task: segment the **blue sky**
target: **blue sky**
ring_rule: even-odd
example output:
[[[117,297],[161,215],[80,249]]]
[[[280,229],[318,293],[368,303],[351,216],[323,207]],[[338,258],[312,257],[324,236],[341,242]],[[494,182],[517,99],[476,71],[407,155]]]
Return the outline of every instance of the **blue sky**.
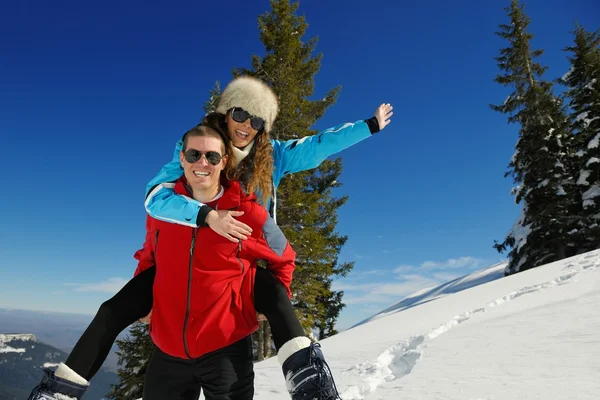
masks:
[[[203,116],[202,107],[214,82],[228,83],[233,67],[249,67],[251,54],[264,54],[255,18],[269,9],[268,0],[227,2],[168,2],[138,1],[116,2],[34,1],[6,3],[0,16],[0,138],[1,173],[4,188],[0,197],[0,307],[63,311],[91,314],[131,276],[136,266],[133,254],[144,242],[144,185],[170,158],[175,140]],[[345,163],[338,194],[351,197],[340,213],[339,232],[350,237],[341,255],[342,261],[357,261],[353,274],[335,284],[346,292],[347,305],[338,324],[341,330],[401,299],[406,294],[504,259],[492,247],[494,239],[502,240],[520,211],[510,195],[511,179],[503,177],[517,138],[517,127],[506,123],[506,116],[491,111],[487,104],[503,102],[509,91],[492,81],[498,71],[494,58],[505,44],[495,34],[498,24],[508,22],[503,9],[510,1],[451,3],[443,1],[389,2],[373,7],[361,1],[302,2],[299,7],[310,26],[304,40],[319,36],[317,51],[323,53],[322,67],[316,78],[315,96],[322,96],[331,87],[343,85],[339,100],[314,127],[321,130],[341,122],[369,118],[381,102],[393,103],[394,121],[381,133],[341,153]],[[569,69],[564,47],[572,44],[571,30],[577,20],[589,30],[598,28],[600,7],[594,0],[534,1],[526,2],[535,47],[546,49],[540,61],[549,67],[546,78],[558,78]]]

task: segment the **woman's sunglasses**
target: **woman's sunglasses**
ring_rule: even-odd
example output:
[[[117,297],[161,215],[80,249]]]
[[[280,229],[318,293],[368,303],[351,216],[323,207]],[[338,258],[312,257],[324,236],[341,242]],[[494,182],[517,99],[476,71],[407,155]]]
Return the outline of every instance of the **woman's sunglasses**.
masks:
[[[243,109],[238,107],[231,108],[231,116],[233,120],[239,123],[243,123],[250,118],[251,123],[251,127],[256,130],[259,131],[263,129],[265,123],[263,119],[259,117],[253,116],[249,113]]]
[[[202,152],[198,150],[193,149],[189,149],[184,152],[184,156],[185,160],[189,163],[195,163],[199,161],[202,157],[204,155],[208,163],[214,166],[218,165],[223,157],[222,155],[217,152],[212,151]]]

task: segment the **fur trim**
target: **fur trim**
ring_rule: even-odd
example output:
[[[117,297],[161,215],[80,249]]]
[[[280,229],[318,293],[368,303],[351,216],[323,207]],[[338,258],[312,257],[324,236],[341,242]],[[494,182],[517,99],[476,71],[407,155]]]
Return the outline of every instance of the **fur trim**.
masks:
[[[89,382],[74,371],[64,363],[60,363],[54,374],[55,376],[69,381],[83,386],[88,386]]]
[[[237,78],[230,82],[221,94],[219,103],[215,112],[226,114],[228,110],[234,107],[241,107],[252,115],[260,117],[265,120],[265,131],[270,133],[279,110],[278,98],[272,89],[259,79],[247,76],[243,76]]]
[[[234,163],[234,167],[237,167],[243,159],[247,157],[252,149],[254,145],[254,141],[250,142],[247,146],[242,149],[236,148],[238,147],[233,146]]]
[[[307,337],[296,337],[286,342],[281,348],[278,353],[278,359],[281,365],[292,355],[298,351],[308,347],[311,345],[311,340]]]

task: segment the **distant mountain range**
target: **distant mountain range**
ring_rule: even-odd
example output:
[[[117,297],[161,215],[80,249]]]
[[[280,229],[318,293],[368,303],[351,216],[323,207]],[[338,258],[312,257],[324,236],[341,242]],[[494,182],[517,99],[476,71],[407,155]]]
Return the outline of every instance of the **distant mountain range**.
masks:
[[[39,341],[46,343],[66,352],[70,352],[79,338],[93,318],[93,315],[38,311],[0,308],[0,333],[21,332],[33,333]],[[116,371],[117,365],[117,358],[114,352],[116,345],[103,366],[109,370]]]
[[[66,359],[68,354],[63,351],[52,346],[38,341],[34,334],[0,334],[0,400],[26,400],[32,390],[40,381],[43,375],[43,367],[53,368]],[[118,379],[116,374],[103,368],[97,374],[91,381],[91,385],[83,400],[101,400],[110,390],[110,385],[116,383]]]

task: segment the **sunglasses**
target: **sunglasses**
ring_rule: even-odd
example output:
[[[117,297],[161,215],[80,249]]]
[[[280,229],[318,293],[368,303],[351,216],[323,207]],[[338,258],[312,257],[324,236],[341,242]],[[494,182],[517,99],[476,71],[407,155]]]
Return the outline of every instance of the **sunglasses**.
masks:
[[[231,109],[231,116],[233,120],[239,123],[242,123],[249,119],[250,119],[251,123],[251,127],[256,130],[259,131],[263,129],[265,123],[263,119],[259,117],[253,116],[242,108],[235,107]]]
[[[213,151],[202,152],[198,150],[193,149],[189,149],[184,152],[184,157],[187,162],[192,164],[198,162],[202,157],[204,155],[208,163],[214,166],[219,164],[223,157],[222,155],[217,152]]]

